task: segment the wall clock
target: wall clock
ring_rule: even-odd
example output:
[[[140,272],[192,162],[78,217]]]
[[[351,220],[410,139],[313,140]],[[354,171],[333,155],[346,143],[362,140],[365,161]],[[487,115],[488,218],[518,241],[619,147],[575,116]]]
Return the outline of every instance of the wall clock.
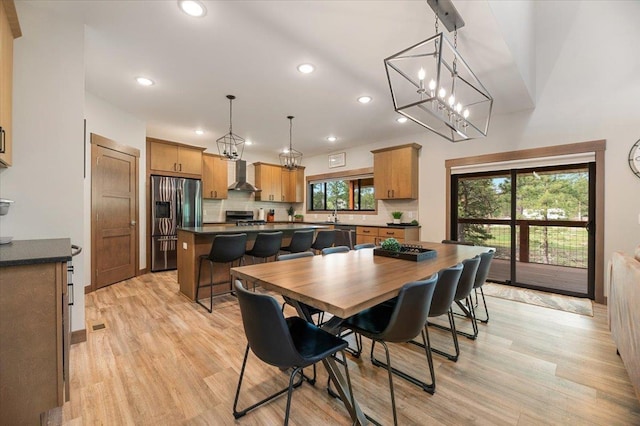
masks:
[[[631,169],[636,176],[640,178],[640,140],[638,140],[632,147],[629,153],[628,162],[629,160],[629,165]]]

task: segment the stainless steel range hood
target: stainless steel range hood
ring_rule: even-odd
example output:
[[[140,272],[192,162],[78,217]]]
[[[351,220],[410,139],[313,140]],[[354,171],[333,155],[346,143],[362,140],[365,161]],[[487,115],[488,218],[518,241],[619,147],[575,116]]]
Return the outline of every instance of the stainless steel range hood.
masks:
[[[240,191],[251,192],[261,192],[261,189],[257,188],[251,184],[246,181],[246,161],[242,160],[236,160],[236,181],[228,187],[228,190]]]

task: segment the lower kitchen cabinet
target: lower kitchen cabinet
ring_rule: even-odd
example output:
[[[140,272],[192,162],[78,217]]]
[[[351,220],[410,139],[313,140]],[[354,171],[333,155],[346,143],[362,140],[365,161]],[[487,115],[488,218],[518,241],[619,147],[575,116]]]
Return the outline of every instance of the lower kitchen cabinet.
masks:
[[[67,261],[71,260],[69,239],[17,241],[0,248],[0,367],[0,423],[10,425],[39,425],[41,413],[62,405],[69,400],[69,361],[70,327],[67,286]],[[40,251],[46,256],[32,257]]]
[[[371,243],[379,245],[387,238],[394,238],[402,243],[408,241],[419,241],[419,227],[415,226],[407,227],[387,227],[359,226],[356,229],[356,244]]]

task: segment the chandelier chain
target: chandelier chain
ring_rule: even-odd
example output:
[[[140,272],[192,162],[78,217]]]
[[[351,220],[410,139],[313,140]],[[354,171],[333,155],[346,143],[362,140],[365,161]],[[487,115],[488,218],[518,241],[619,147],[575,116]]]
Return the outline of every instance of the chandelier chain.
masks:
[[[454,27],[454,49],[457,53],[457,42],[458,34],[457,27],[458,26]],[[454,58],[453,63],[453,71],[455,77],[457,66],[457,54]]]
[[[232,130],[232,99],[230,99],[229,106],[230,110],[229,117],[230,115],[230,120],[229,133],[233,133]]]
[[[292,118],[288,119],[290,120],[290,154],[292,151]]]

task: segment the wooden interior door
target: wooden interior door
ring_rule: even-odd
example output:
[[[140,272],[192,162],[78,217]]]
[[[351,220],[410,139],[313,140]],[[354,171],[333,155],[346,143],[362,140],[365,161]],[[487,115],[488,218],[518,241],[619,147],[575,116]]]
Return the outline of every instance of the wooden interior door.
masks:
[[[135,276],[138,256],[138,157],[134,155],[137,150],[126,147],[121,147],[105,138],[91,134],[92,144],[92,289],[97,289]]]

